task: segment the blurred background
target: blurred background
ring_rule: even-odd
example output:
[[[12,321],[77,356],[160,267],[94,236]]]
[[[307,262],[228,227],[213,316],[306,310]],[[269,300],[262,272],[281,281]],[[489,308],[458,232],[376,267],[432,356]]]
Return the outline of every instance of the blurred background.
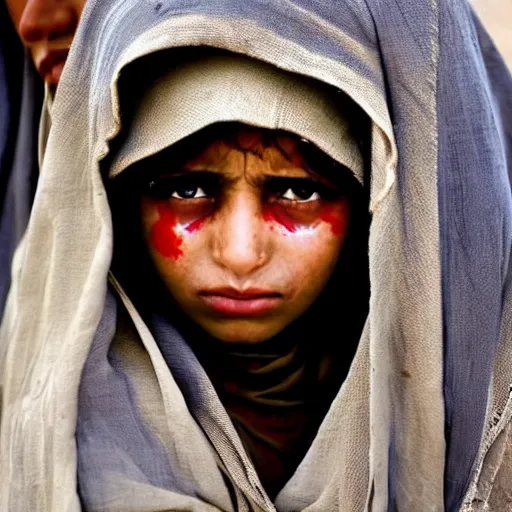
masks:
[[[472,3],[487,29],[490,33],[496,44],[507,61],[509,67],[512,71],[512,0],[472,0]]]

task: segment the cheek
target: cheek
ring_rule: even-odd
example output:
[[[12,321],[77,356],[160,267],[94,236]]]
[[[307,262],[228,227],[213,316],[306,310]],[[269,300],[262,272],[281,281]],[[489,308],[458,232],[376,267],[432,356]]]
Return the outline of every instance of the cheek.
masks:
[[[149,234],[150,242],[155,250],[163,257],[175,260],[179,258],[183,253],[183,240],[181,236],[176,233],[177,221],[176,215],[170,208],[163,204],[158,204],[157,209],[158,219],[150,229]]]
[[[317,208],[308,212],[290,212],[278,205],[266,213],[266,220],[271,224],[275,247],[280,247],[280,256],[292,287],[299,303],[310,304],[321,291],[332,273],[336,265],[344,244],[345,237],[350,221],[350,203],[346,200],[341,200],[334,203],[319,204]],[[279,225],[280,229],[272,229],[275,225]]]
[[[323,202],[307,203],[294,207],[287,207],[280,203],[274,203],[266,205],[263,212],[263,217],[266,222],[271,224],[277,224],[283,228],[285,234],[303,234],[305,228],[315,228],[324,223],[330,226],[331,233],[336,237],[343,238],[347,230],[350,214],[350,206],[347,200],[341,200],[334,203],[327,203]]]
[[[155,202],[148,199],[144,199],[142,205],[143,217],[152,219],[156,217],[156,221],[150,225],[148,234],[150,243],[157,253],[165,258],[176,260],[184,255],[184,240],[183,235],[188,233],[193,234],[200,231],[209,216],[211,212],[211,205],[207,204],[193,205],[185,204],[181,204],[175,207],[168,202]]]
[[[79,19],[80,19],[81,16],[86,2],[85,0],[76,0],[74,3],[75,10]]]
[[[276,204],[267,205],[263,211],[263,217],[266,223],[270,224],[272,230],[272,225],[276,223],[284,228],[287,232],[291,233],[295,233],[301,225],[287,212],[287,210],[280,205]]]
[[[199,231],[203,226],[205,222],[207,217],[205,216],[206,217],[199,218],[193,221],[185,227],[186,231],[190,233],[193,233]]]
[[[328,223],[322,223],[317,229],[305,230],[303,237],[298,233],[284,236],[275,230],[276,244],[280,239],[282,271],[286,276],[287,290],[291,299],[289,305],[294,314],[302,314],[317,299],[324,289],[335,269],[343,246],[344,237],[334,236]]]
[[[26,0],[6,0],[7,6],[15,27],[18,29],[21,18],[25,7],[27,2]]]
[[[329,224],[333,235],[337,237],[344,237],[347,231],[350,218],[350,204],[346,199],[335,204],[332,204],[325,206],[320,215],[321,221]]]

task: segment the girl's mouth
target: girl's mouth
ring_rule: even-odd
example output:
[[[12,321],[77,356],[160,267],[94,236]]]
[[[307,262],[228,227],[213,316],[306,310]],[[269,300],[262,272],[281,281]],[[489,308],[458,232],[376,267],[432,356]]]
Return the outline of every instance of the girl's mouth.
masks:
[[[264,316],[281,305],[283,298],[281,294],[267,290],[252,288],[244,291],[240,291],[233,288],[219,288],[200,292],[199,295],[209,308],[222,315],[228,317],[251,317]]]

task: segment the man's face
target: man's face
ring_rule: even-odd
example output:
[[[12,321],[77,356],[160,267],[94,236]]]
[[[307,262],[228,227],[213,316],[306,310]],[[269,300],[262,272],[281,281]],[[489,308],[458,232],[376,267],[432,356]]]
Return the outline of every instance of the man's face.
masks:
[[[49,85],[56,86],[60,78],[65,61],[86,0],[6,0],[14,24],[23,43],[30,51],[36,68],[44,79]]]
[[[299,151],[297,140],[284,134],[275,136],[272,143],[266,140],[262,130],[242,126],[235,136],[237,143],[227,142],[221,138],[213,141],[182,167],[150,169],[156,177],[151,181],[150,192],[142,197],[141,208],[145,239],[158,273],[177,303],[186,314],[212,336],[223,341],[252,343],[266,340],[277,334],[305,311],[320,294],[336,265],[349,223],[350,202],[334,184],[310,171]]]

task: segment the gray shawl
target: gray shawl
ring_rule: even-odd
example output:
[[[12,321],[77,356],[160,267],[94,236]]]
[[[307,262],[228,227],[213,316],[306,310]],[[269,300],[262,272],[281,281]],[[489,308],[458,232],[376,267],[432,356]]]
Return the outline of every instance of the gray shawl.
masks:
[[[19,266],[0,335],[6,358],[0,362],[2,409],[0,440],[0,510],[79,511],[78,483],[86,510],[130,511],[181,510],[379,511],[390,510],[503,510],[510,506],[512,461],[510,386],[512,382],[512,300],[510,254],[512,240],[510,75],[465,0],[422,0],[317,2],[313,0],[172,0],[89,1],[52,109],[53,120],[31,223],[17,262]],[[244,54],[339,87],[363,108],[372,122],[370,194],[370,311],[350,372],[302,463],[272,504],[200,366],[170,324],[148,327],[114,279],[107,293],[107,278],[112,250],[112,225],[99,163],[109,152],[109,142],[122,128],[116,83],[123,67],[138,58],[161,49],[188,45],[209,45]],[[112,410],[117,392],[130,398],[130,406]],[[94,379],[102,386],[85,385],[100,367],[105,371]],[[81,477],[82,454],[92,463]],[[102,428],[108,435],[87,437]]]

